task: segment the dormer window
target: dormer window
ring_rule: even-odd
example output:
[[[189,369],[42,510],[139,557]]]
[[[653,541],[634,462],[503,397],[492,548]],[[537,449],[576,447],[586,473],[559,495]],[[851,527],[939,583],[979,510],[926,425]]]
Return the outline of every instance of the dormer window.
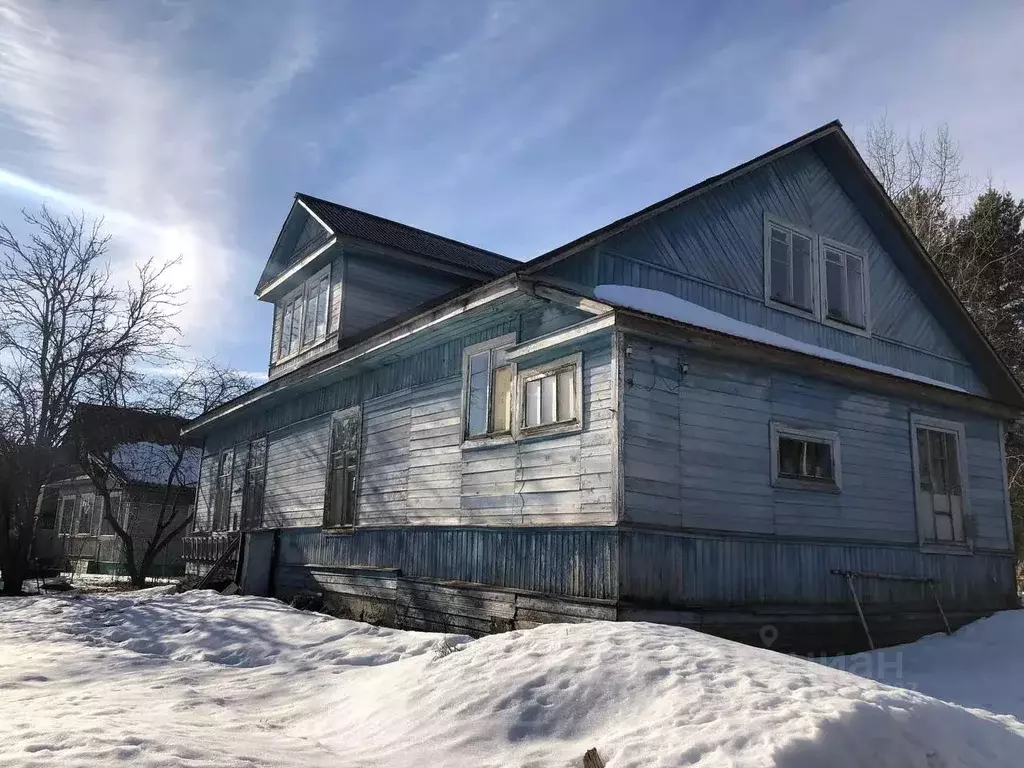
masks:
[[[289,357],[306,348],[322,342],[326,337],[328,324],[330,297],[330,264],[285,296],[280,303],[280,324],[276,354],[278,360]]]

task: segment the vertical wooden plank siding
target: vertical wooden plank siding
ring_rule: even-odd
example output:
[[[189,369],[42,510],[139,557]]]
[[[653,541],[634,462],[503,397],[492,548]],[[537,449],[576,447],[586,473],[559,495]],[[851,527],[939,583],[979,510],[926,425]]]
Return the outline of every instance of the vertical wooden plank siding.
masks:
[[[197,531],[209,531],[212,524],[212,514],[218,466],[218,453],[212,453],[204,456],[201,463],[195,519],[193,529]]]
[[[602,283],[626,284],[668,292],[740,320],[829,349],[948,382],[982,395],[986,391],[937,318],[931,314],[898,265],[909,253],[888,253],[855,205],[812,148],[805,148],[715,189],[620,234],[600,246],[596,279],[592,266],[594,252],[583,252],[551,268],[552,275],[590,286]],[[870,339],[765,306],[764,299],[763,229],[765,212],[867,253],[869,264]]]
[[[268,434],[266,481],[264,499],[264,527],[271,528],[292,525],[320,525],[323,515],[330,432],[328,415],[301,422]]]
[[[633,339],[628,344],[624,424],[626,520],[678,529],[697,529],[918,545],[910,438],[910,413],[921,413],[966,424],[967,492],[976,548],[1009,551],[1012,545],[1007,537],[998,422],[992,418],[861,392],[807,377],[686,352],[677,347]],[[840,439],[842,492],[779,489],[771,485],[770,425],[773,421],[793,427],[837,431]]]
[[[1015,600],[1014,560],[1011,554],[984,553],[968,557],[952,554],[925,553],[913,548],[741,538],[707,537],[636,531],[621,531],[620,599],[641,604],[682,607],[723,608],[755,605],[766,611],[773,606],[850,607],[851,600],[845,580],[831,570],[848,570],[936,579],[941,601],[947,610],[988,611],[1010,608]],[[927,586],[908,582],[857,579],[858,598],[869,606],[886,605],[914,606],[934,611],[934,600]]]
[[[341,307],[342,339],[357,335],[425,302],[448,294],[471,283],[469,279],[401,262],[378,255],[346,249],[344,300]]]
[[[360,566],[376,568],[397,568],[406,577],[477,583],[573,597],[615,599],[618,588],[618,563],[617,540],[614,529],[562,528],[464,528],[425,526],[388,529],[357,529],[353,534],[339,535],[324,534],[318,529],[288,529],[281,532],[280,566],[283,570],[299,566]]]

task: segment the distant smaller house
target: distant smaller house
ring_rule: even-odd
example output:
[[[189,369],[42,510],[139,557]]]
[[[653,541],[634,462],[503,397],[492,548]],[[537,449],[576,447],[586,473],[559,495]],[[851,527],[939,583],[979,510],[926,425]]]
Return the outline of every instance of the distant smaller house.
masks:
[[[183,419],[141,410],[79,404],[64,444],[59,449],[59,464],[40,494],[32,557],[42,567],[54,567],[78,573],[124,573],[124,543],[104,517],[102,496],[76,458],[83,449],[110,466],[111,502],[119,525],[131,535],[137,559],[141,557],[153,535],[161,509],[174,510],[172,528],[188,517],[194,504],[202,449],[179,437]],[[172,576],[184,573],[181,537],[179,533],[156,558],[150,576]]]

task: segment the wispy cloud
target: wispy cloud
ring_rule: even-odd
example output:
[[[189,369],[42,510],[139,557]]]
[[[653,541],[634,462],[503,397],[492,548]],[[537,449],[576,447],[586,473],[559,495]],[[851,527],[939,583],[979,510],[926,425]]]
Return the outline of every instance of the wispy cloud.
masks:
[[[216,39],[203,36],[208,15],[202,7],[190,4],[148,6],[159,12],[140,16],[140,4],[119,2],[59,5],[28,0],[0,0],[0,139],[0,186],[66,207],[104,216],[118,246],[115,255],[122,264],[149,257],[182,259],[171,279],[189,290],[187,307],[180,319],[188,341],[202,350],[240,330],[230,324],[240,314],[230,310],[248,297],[234,279],[243,267],[236,240],[242,213],[242,173],[250,159],[249,150],[261,134],[263,118],[290,85],[311,66],[317,53],[318,29],[304,5],[292,5],[284,23],[270,7],[237,16],[238,32],[260,37],[260,46],[247,52],[245,70],[232,70],[230,53],[216,57]],[[210,333],[211,318],[216,318],[216,333]]]

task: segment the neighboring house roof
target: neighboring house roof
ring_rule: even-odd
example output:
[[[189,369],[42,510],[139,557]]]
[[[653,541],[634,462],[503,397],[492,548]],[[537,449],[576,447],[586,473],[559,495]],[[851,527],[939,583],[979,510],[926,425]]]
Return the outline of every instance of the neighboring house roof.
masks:
[[[110,445],[127,442],[148,441],[167,444],[180,442],[180,429],[189,420],[181,417],[139,409],[83,403],[79,403],[76,407],[69,430],[68,440],[72,441],[79,435],[93,445]]]
[[[399,250],[431,258],[455,266],[480,272],[490,277],[498,277],[508,273],[521,266],[522,262],[498,254],[378,216],[305,194],[300,193],[295,196],[337,236],[346,236],[375,243]]]
[[[138,409],[80,403],[76,407],[65,441],[60,448],[61,464],[51,477],[51,481],[73,478],[84,473],[76,459],[77,450],[86,450],[93,456],[109,456],[115,472],[127,483],[164,485],[168,483],[187,486],[196,484],[201,453],[200,443],[181,437],[181,430],[188,420],[181,417]],[[179,452],[183,452],[181,464],[174,470]]]
[[[142,484],[194,486],[198,481],[202,449],[198,447],[185,446],[180,444],[171,445],[148,442],[118,444],[111,453],[111,461],[118,473],[129,483]]]

